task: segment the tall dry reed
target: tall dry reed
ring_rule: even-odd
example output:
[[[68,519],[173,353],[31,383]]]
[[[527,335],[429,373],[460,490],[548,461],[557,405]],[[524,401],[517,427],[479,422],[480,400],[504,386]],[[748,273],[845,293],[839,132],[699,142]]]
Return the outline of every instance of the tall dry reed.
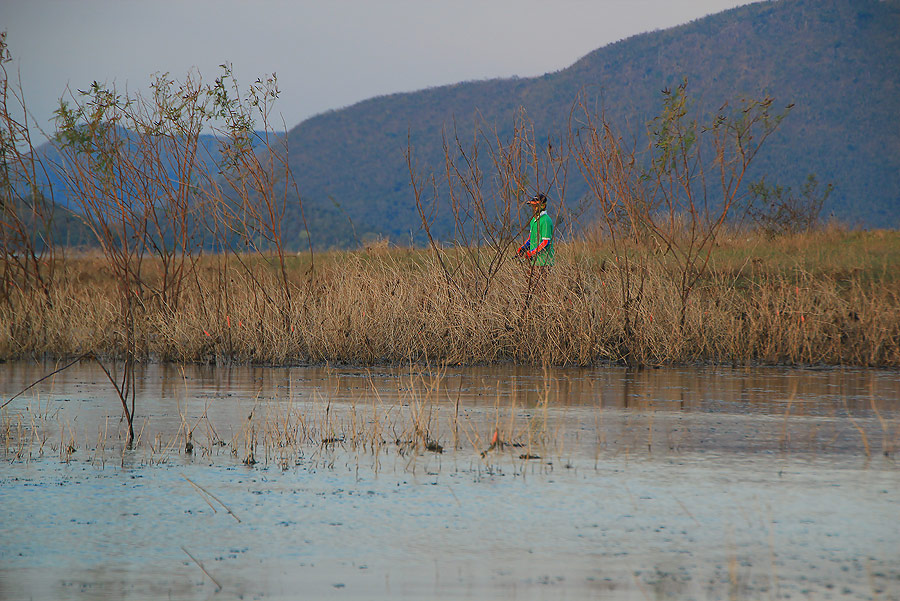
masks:
[[[849,271],[822,258],[800,261],[822,244],[837,245],[832,232],[820,243],[805,241],[806,254],[797,252],[796,241],[783,241],[784,254],[773,256],[772,244],[722,243],[683,312],[679,292],[680,270],[656,259],[621,265],[601,241],[558,244],[556,267],[536,280],[529,280],[527,269],[510,258],[503,263],[486,295],[477,282],[448,298],[443,269],[430,252],[387,248],[322,255],[313,278],[308,278],[304,261],[297,260],[286,270],[294,303],[285,321],[284,309],[266,299],[277,298],[285,283],[279,265],[257,260],[249,277],[245,266],[234,267],[211,255],[200,259],[191,286],[186,286],[177,305],[163,306],[136,298],[134,327],[138,354],[144,360],[221,363],[254,362],[273,364],[312,362],[370,363],[424,361],[468,364],[503,361],[583,365],[640,356],[646,364],[700,362],[900,366],[900,293],[891,270],[869,256],[870,265]],[[49,304],[31,296],[14,297],[0,308],[0,357],[7,359],[46,356],[75,356],[88,353],[111,358],[124,356],[128,337],[117,323],[117,287],[96,256],[68,259],[61,267]],[[622,269],[641,269],[642,303],[630,316],[633,332],[626,336],[621,290]],[[886,256],[900,243],[897,233],[870,234],[872,244],[884,245],[884,235],[891,239]],[[867,257],[854,232],[845,233],[845,241]]]

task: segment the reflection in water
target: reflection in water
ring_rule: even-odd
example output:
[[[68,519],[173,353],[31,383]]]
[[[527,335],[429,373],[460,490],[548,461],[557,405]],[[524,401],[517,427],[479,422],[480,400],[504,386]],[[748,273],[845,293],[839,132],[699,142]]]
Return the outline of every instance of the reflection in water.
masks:
[[[447,369],[297,367],[279,368],[148,365],[138,368],[137,449],[124,451],[117,398],[97,367],[85,363],[57,375],[11,403],[0,412],[7,460],[0,474],[0,598],[108,599],[211,598],[216,588],[185,550],[198,559],[222,587],[223,598],[496,599],[595,598],[626,600],[654,598],[898,598],[900,532],[891,527],[900,509],[900,479],[893,455],[900,435],[900,374],[891,371],[691,368],[629,370],[618,368],[532,370],[514,366]],[[53,369],[54,365],[0,364],[0,396],[6,399]],[[442,453],[425,450],[426,435],[441,445]],[[184,452],[187,431],[192,430],[194,453]]]
[[[550,369],[546,371],[513,365],[459,368],[369,368],[295,367],[278,368],[245,366],[228,367],[164,364],[137,365],[138,401],[155,409],[169,401],[194,397],[209,399],[314,397],[338,402],[364,399],[375,391],[390,398],[398,398],[406,388],[439,383],[443,401],[459,397],[468,401],[501,398],[532,406],[546,395],[555,406],[595,406],[600,403],[605,408],[702,411],[709,412],[781,414],[789,403],[799,415],[835,415],[849,409],[855,415],[871,411],[873,399],[880,410],[895,414],[900,406],[900,372],[856,369],[747,368],[695,367],[638,369],[615,367]],[[75,399],[89,394],[98,401],[113,395],[100,369],[90,363],[83,363],[60,373],[37,388],[41,395],[50,399]],[[0,394],[8,398],[58,366],[51,363],[13,362],[0,365]]]
[[[228,455],[258,461],[253,451],[258,444],[296,447],[328,441],[374,444],[376,440],[410,441],[448,450],[483,451],[494,438],[522,446],[543,445],[543,452],[590,454],[674,451],[894,453],[900,443],[900,373],[895,371],[826,369],[689,367],[633,370],[617,367],[541,370],[512,365],[464,368],[213,367],[154,364],[137,366],[137,430],[156,455],[179,455],[184,447],[196,445],[208,455]],[[2,410],[5,425],[36,438],[39,429],[44,444],[66,456],[65,449],[113,448],[123,438],[117,399],[97,365],[83,362],[40,384]],[[56,365],[16,362],[0,365],[0,394],[8,398],[54,369]]]

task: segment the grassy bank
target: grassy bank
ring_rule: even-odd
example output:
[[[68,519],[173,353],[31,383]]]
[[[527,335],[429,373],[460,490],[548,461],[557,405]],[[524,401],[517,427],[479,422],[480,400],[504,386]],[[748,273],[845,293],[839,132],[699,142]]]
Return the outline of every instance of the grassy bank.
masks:
[[[771,241],[754,234],[721,235],[705,272],[682,307],[679,295],[680,270],[658,249],[633,249],[626,263],[597,239],[558,244],[556,267],[548,274],[537,274],[508,257],[494,276],[485,278],[474,260],[454,260],[453,252],[443,256],[443,266],[431,251],[377,246],[361,251],[317,254],[311,270],[309,254],[287,257],[285,281],[277,262],[254,256],[202,256],[187,266],[178,291],[161,294],[162,266],[147,258],[141,267],[141,287],[128,289],[128,311],[124,313],[122,288],[101,255],[58,259],[49,293],[11,294],[0,307],[0,357],[7,359],[48,356],[122,356],[131,343],[139,359],[183,362],[255,362],[276,364],[325,361],[358,363],[416,361],[467,363],[506,361],[581,365],[607,361],[652,364],[696,362],[900,366],[900,233],[891,231],[859,232],[835,229]]]

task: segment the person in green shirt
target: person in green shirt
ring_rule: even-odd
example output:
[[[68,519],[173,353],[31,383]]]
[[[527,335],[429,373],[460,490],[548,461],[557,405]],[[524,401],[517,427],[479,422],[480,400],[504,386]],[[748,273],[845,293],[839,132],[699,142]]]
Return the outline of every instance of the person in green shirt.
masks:
[[[546,212],[547,198],[544,194],[539,194],[527,201],[533,208],[533,216],[530,222],[530,236],[526,241],[517,251],[517,256],[523,256],[530,260],[533,265],[548,268],[554,264],[555,258],[555,250],[552,242],[553,234],[553,220]]]

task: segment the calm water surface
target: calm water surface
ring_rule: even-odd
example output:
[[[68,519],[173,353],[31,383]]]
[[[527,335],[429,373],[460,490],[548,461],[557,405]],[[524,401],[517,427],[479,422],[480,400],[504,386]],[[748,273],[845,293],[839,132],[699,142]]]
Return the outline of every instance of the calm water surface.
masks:
[[[900,440],[900,373],[890,371],[690,368],[630,371],[619,368],[544,371],[511,367],[449,369],[325,368],[210,368],[151,365],[140,368],[137,380],[137,447],[123,449],[120,403],[102,372],[92,364],[74,366],[26,392],[2,409],[4,461],[0,466],[0,599],[322,599],[900,599],[900,476],[895,459]],[[51,364],[0,363],[0,404],[55,368]],[[416,423],[443,452],[407,444]],[[305,440],[276,448],[274,430],[306,433]],[[184,427],[193,428],[194,453],[184,453]],[[252,447],[256,464],[243,463]],[[504,445],[489,445],[495,433]]]

